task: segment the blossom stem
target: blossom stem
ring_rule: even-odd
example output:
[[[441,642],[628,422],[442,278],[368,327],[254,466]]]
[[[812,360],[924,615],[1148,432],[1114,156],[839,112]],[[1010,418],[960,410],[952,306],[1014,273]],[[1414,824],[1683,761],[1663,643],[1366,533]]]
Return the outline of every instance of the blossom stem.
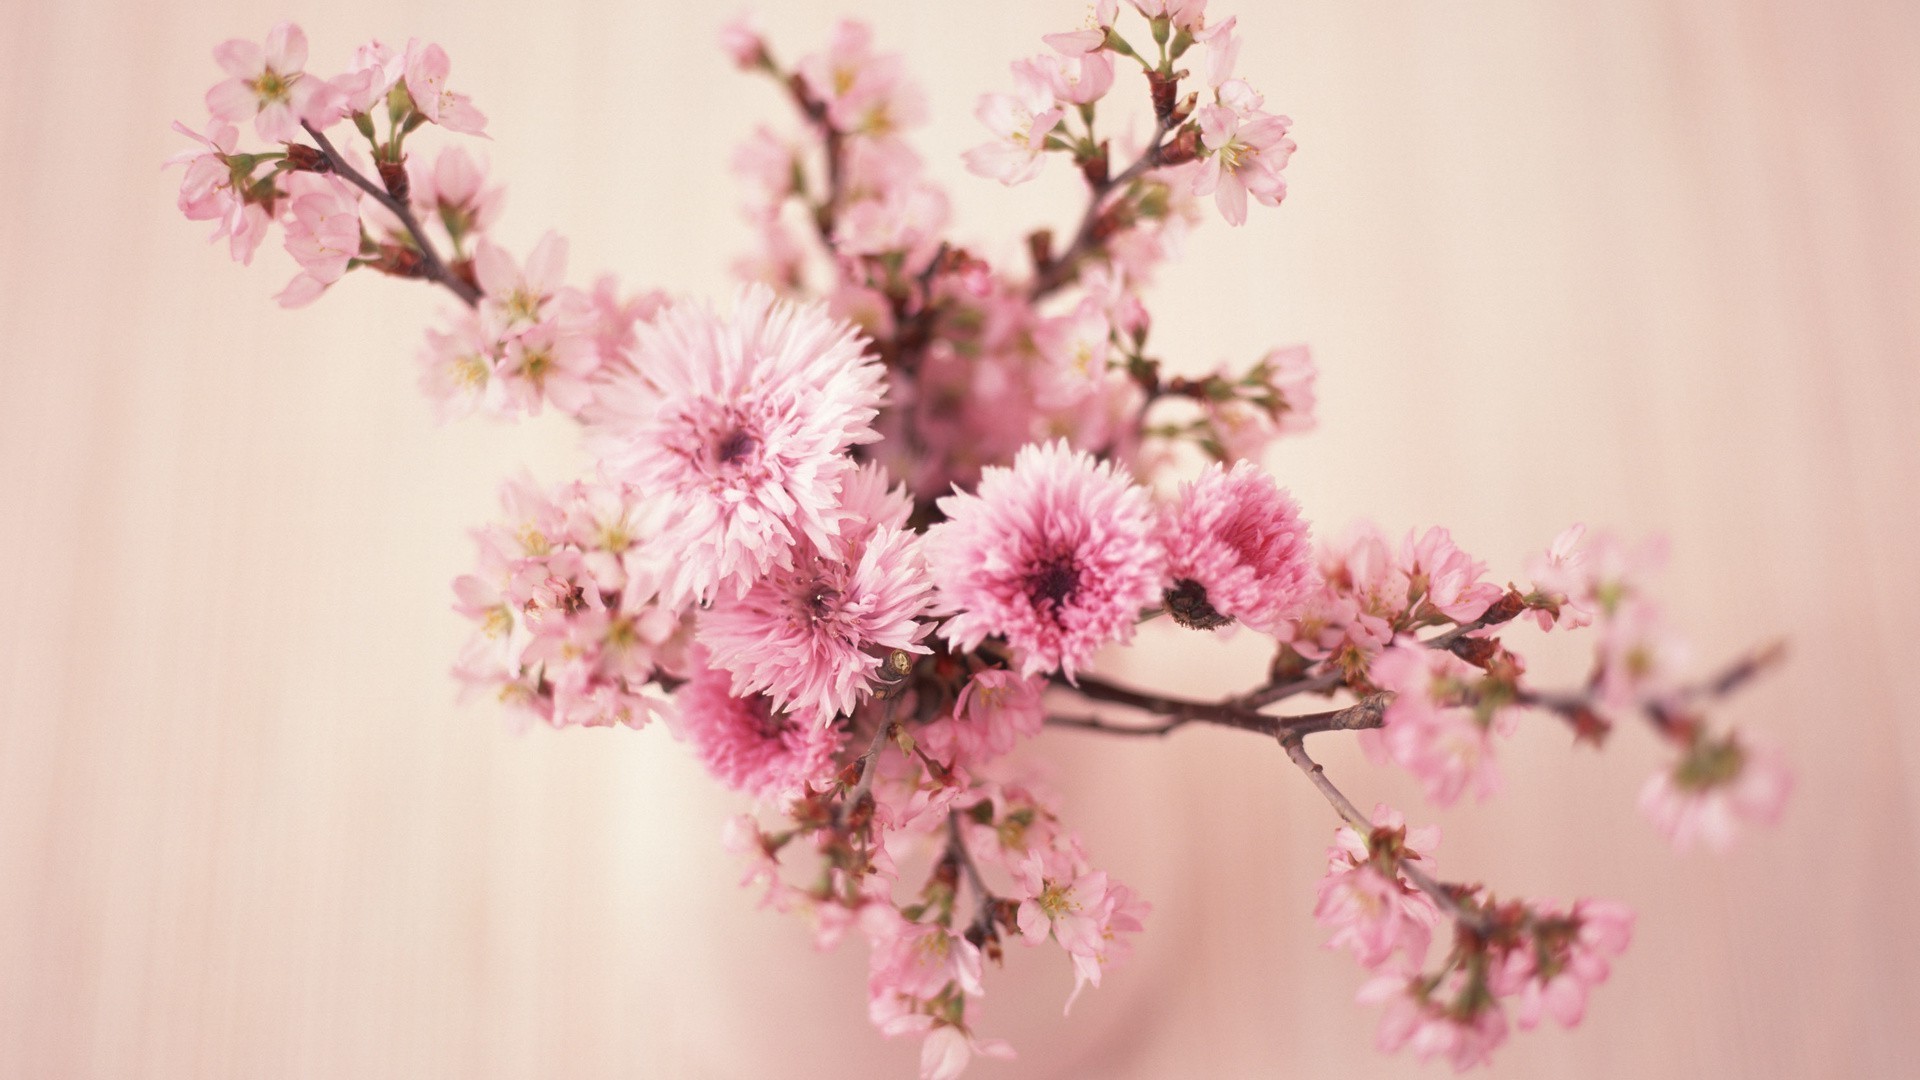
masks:
[[[950,812],[948,822],[950,856],[958,863],[975,895],[977,904],[973,925],[985,931],[990,930],[994,919],[994,909],[997,898],[989,889],[964,840],[960,825],[960,816],[958,812]]]
[[[1119,174],[1103,181],[1089,181],[1090,192],[1089,201],[1072,241],[1064,251],[1038,268],[1029,292],[1029,299],[1036,302],[1066,286],[1074,279],[1079,263],[1105,240],[1097,235],[1107,195],[1124,186],[1159,164],[1164,140],[1173,127],[1166,118],[1159,118],[1147,147],[1137,159]]]
[[[1323,768],[1306,753],[1302,733],[1284,732],[1278,739],[1288,755],[1347,823],[1364,837],[1373,833],[1374,825],[1326,775]],[[1477,933],[1485,932],[1487,923],[1483,914],[1466,908],[1447,886],[1433,878],[1409,860],[1403,858],[1398,861],[1399,869],[1414,885],[1430,895],[1439,907],[1456,922]]]
[[[421,276],[446,287],[470,307],[477,306],[481,294],[478,288],[452,272],[443,261],[406,203],[396,198],[355,169],[321,131],[303,122],[303,126],[328,159],[334,172],[365,192],[402,222],[422,257]]]
[[[886,716],[878,727],[868,748],[859,759],[859,774],[854,787],[839,808],[836,821],[843,826],[862,801],[869,796],[877,771],[875,767],[878,757],[894,730],[893,715],[894,700],[889,699]]]
[[[1255,710],[1286,698],[1305,693],[1328,693],[1340,687],[1346,677],[1340,670],[1330,670],[1310,677],[1270,683],[1237,699],[1237,704],[1246,709]]]
[[[1056,726],[1131,736],[1164,736],[1191,723],[1219,724],[1278,738],[1287,734],[1307,735],[1338,730],[1360,730],[1379,727],[1393,694],[1372,694],[1345,708],[1286,717],[1270,717],[1226,703],[1211,705],[1202,701],[1183,701],[1153,696],[1090,678],[1083,678],[1078,689],[1094,701],[1107,701],[1167,717],[1163,723],[1140,726],[1113,723],[1097,717],[1046,717],[1046,723]]]

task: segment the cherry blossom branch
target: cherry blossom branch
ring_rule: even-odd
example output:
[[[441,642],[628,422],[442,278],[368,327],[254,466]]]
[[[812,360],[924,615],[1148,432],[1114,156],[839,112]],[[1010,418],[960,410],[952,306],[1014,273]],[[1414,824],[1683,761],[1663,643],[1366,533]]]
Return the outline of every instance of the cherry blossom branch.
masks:
[[[1048,715],[1046,722],[1050,726],[1074,728],[1124,736],[1164,736],[1190,723],[1203,722],[1247,730],[1279,738],[1342,730],[1361,730],[1380,727],[1387,707],[1393,699],[1392,693],[1375,693],[1355,704],[1341,709],[1282,717],[1237,712],[1231,720],[1213,715],[1208,711],[1176,714],[1161,724],[1141,726],[1117,724],[1097,716]],[[1127,696],[1142,698],[1150,697],[1122,690]]]
[[[1488,607],[1482,615],[1467,623],[1457,625],[1451,629],[1421,641],[1429,647],[1439,649],[1450,649],[1460,640],[1477,631],[1509,622],[1526,610],[1525,598],[1515,590],[1509,589],[1507,593]]]
[[[1666,700],[1680,704],[1717,700],[1729,696],[1766,671],[1784,661],[1786,654],[1786,642],[1776,640],[1742,655],[1714,676],[1679,688]],[[1517,703],[1551,712],[1564,718],[1582,735],[1604,734],[1608,724],[1599,715],[1597,701],[1591,689],[1579,691],[1546,691],[1519,687],[1516,698]],[[1663,734],[1671,735],[1697,729],[1697,723],[1679,715],[1659,699],[1646,704],[1643,711],[1650,723]]]
[[[1072,281],[1079,262],[1093,251],[1105,237],[1099,235],[1107,196],[1162,163],[1165,136],[1176,126],[1169,117],[1161,116],[1156,119],[1155,131],[1146,148],[1136,160],[1118,175],[1102,180],[1089,178],[1090,198],[1072,242],[1057,256],[1049,258],[1038,268],[1029,292],[1029,299],[1036,302],[1057,291]]]
[[[869,797],[877,771],[876,766],[877,758],[894,731],[893,712],[894,701],[889,699],[886,717],[878,727],[868,748],[857,760],[858,778],[836,814],[836,823],[844,826],[857,811],[861,802]]]
[[[1329,693],[1343,685],[1346,675],[1337,669],[1309,677],[1273,682],[1235,699],[1235,704],[1245,709],[1254,710],[1290,697],[1305,693]]]
[[[1349,825],[1364,837],[1371,835],[1374,825],[1326,775],[1323,767],[1313,760],[1305,750],[1302,733],[1288,732],[1280,735],[1279,740],[1289,757]],[[1484,914],[1466,908],[1446,885],[1438,881],[1407,859],[1398,860],[1399,868],[1414,885],[1430,895],[1441,908],[1456,922],[1477,933],[1482,933],[1488,928]]]
[[[1092,700],[1121,705],[1171,718],[1173,723],[1168,730],[1190,721],[1199,721],[1273,734],[1274,719],[1229,702],[1210,703],[1146,693],[1128,688],[1091,675],[1081,675],[1075,683],[1056,676],[1053,685]]]
[[[948,820],[949,842],[949,855],[957,862],[976,897],[976,913],[971,925],[985,935],[992,930],[999,898],[989,889],[965,842],[960,823],[960,813],[950,812]]]
[[[477,287],[452,272],[444,262],[405,202],[371,181],[352,166],[323,133],[310,124],[303,122],[302,126],[326,156],[332,171],[365,192],[399,220],[407,230],[421,256],[422,262],[418,276],[445,286],[469,307],[477,306],[481,293]]]

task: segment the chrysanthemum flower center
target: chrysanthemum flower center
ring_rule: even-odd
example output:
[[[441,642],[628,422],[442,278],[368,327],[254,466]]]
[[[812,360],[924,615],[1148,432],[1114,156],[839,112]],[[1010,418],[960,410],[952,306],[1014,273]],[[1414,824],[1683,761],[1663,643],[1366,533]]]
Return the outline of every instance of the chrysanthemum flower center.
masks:
[[[816,582],[801,594],[803,612],[814,621],[824,621],[833,614],[841,597],[840,591],[827,582],[823,580]]]
[[[755,436],[741,428],[735,428],[720,439],[713,448],[714,457],[717,463],[723,465],[736,465],[746,460],[759,448],[760,442]]]
[[[1047,604],[1057,611],[1079,591],[1081,571],[1071,553],[1061,553],[1043,560],[1028,573],[1025,591],[1036,606]]]

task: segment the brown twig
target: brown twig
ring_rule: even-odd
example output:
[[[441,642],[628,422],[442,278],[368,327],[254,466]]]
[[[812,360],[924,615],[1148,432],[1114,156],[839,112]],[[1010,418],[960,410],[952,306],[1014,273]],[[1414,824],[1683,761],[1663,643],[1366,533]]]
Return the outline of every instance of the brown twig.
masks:
[[[1374,825],[1326,775],[1324,769],[1307,754],[1301,734],[1289,732],[1281,735],[1279,740],[1288,755],[1347,823],[1364,837],[1372,833]],[[1484,932],[1487,920],[1481,913],[1467,909],[1445,884],[1438,881],[1407,859],[1398,860],[1400,871],[1417,887],[1431,896],[1452,919],[1476,932]]]
[[[1151,696],[1111,684],[1082,679],[1083,684],[1094,683],[1094,692],[1088,697],[1167,716],[1163,724],[1117,724],[1100,717],[1069,717],[1063,714],[1045,718],[1049,725],[1128,736],[1164,736],[1192,723],[1217,724],[1277,737],[1289,734],[1304,736],[1337,730],[1363,730],[1377,727],[1394,697],[1390,694],[1372,694],[1345,708],[1285,717],[1271,717],[1225,705],[1207,705],[1198,701],[1178,701]],[[1183,710],[1170,712],[1145,705],[1149,702],[1183,706]]]
[[[1099,242],[1096,236],[1107,196],[1159,165],[1165,137],[1175,126],[1167,117],[1157,119],[1154,133],[1143,153],[1122,172],[1104,180],[1089,179],[1089,200],[1073,239],[1067,248],[1038,268],[1029,291],[1029,300],[1038,301],[1072,282],[1078,262],[1092,252]]]
[[[365,192],[398,219],[407,230],[422,259],[419,276],[444,286],[470,307],[476,306],[481,296],[479,289],[450,270],[430,241],[405,201],[396,198],[355,169],[321,131],[303,122],[303,126],[329,160],[331,170]]]
[[[950,856],[958,863],[976,897],[976,913],[972,925],[980,929],[983,935],[992,930],[999,898],[989,889],[965,842],[961,829],[959,812],[950,812],[948,823]]]
[[[836,812],[836,824],[843,827],[856,812],[861,802],[869,796],[877,771],[877,758],[894,731],[893,712],[895,700],[890,698],[884,719],[878,727],[868,748],[857,760],[859,768],[858,779]]]

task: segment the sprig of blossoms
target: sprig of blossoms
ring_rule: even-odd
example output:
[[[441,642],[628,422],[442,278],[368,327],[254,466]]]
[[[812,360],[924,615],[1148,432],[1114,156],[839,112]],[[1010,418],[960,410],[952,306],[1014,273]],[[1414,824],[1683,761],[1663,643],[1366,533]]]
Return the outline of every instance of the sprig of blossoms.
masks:
[[[1498,744],[1524,723],[1563,721],[1575,740],[1599,746],[1617,726],[1640,719],[1675,755],[1643,788],[1642,807],[1676,847],[1725,847],[1744,823],[1774,820],[1792,785],[1780,752],[1712,715],[1717,703],[1779,657],[1766,649],[1702,680],[1650,583],[1662,550],[1569,528],[1506,584],[1441,526],[1393,536],[1364,522],[1335,540],[1260,462],[1273,440],[1314,428],[1318,371],[1304,345],[1192,376],[1160,353],[1145,292],[1211,202],[1231,225],[1285,197],[1292,127],[1242,75],[1239,21],[1198,0],[1098,0],[1083,25],[1051,34],[976,111],[993,138],[962,156],[971,173],[1016,185],[1063,157],[1087,188],[1076,224],[1027,231],[1022,260],[954,234],[949,200],[908,140],[929,99],[863,24],[838,23],[822,48],[784,64],[749,18],[726,26],[721,45],[739,68],[769,76],[797,113],[796,131],[759,127],[734,159],[758,247],[736,264],[747,284],[726,308],[605,277],[569,282],[567,241],[550,232],[523,253],[495,240],[504,191],[465,147],[417,141],[486,127],[437,44],[364,42],[338,75],[310,67],[305,36],[292,24],[218,47],[207,123],[188,128],[177,206],[247,263],[277,226],[297,271],[278,300],[308,305],[357,270],[428,281],[460,302],[421,349],[421,385],[440,414],[558,415],[581,425],[594,464],[586,480],[505,486],[503,521],[476,532],[477,567],[454,582],[455,607],[474,627],[455,672],[527,726],[638,728],[660,719],[717,781],[754,801],[723,836],[768,907],[809,919],[822,948],[856,937],[868,947],[868,1016],[883,1034],[921,1039],[920,1076],[940,1080],[1012,1048],[978,1029],[978,1004],[1012,940],[1064,957],[1066,1006],[1126,958],[1149,905],[1096,860],[1025,765],[1048,726],[1152,738],[1201,723],[1256,733],[1281,749],[1341,818],[1311,915],[1370,975],[1358,997],[1383,1006],[1378,1045],[1466,1067],[1487,1061],[1514,1025],[1577,1024],[1630,937],[1634,915],[1612,901],[1511,900],[1437,876],[1438,832],[1383,804],[1366,817],[1307,752],[1306,739],[1354,731],[1370,760],[1409,770],[1435,805],[1499,792]],[[1209,701],[1121,685],[1099,671],[1100,654],[1163,615],[1183,632],[1256,634],[1273,645],[1265,680]],[[1571,689],[1536,684],[1516,624],[1591,634],[1590,675]],[[1151,119],[1144,139],[1117,137],[1129,99]]]

